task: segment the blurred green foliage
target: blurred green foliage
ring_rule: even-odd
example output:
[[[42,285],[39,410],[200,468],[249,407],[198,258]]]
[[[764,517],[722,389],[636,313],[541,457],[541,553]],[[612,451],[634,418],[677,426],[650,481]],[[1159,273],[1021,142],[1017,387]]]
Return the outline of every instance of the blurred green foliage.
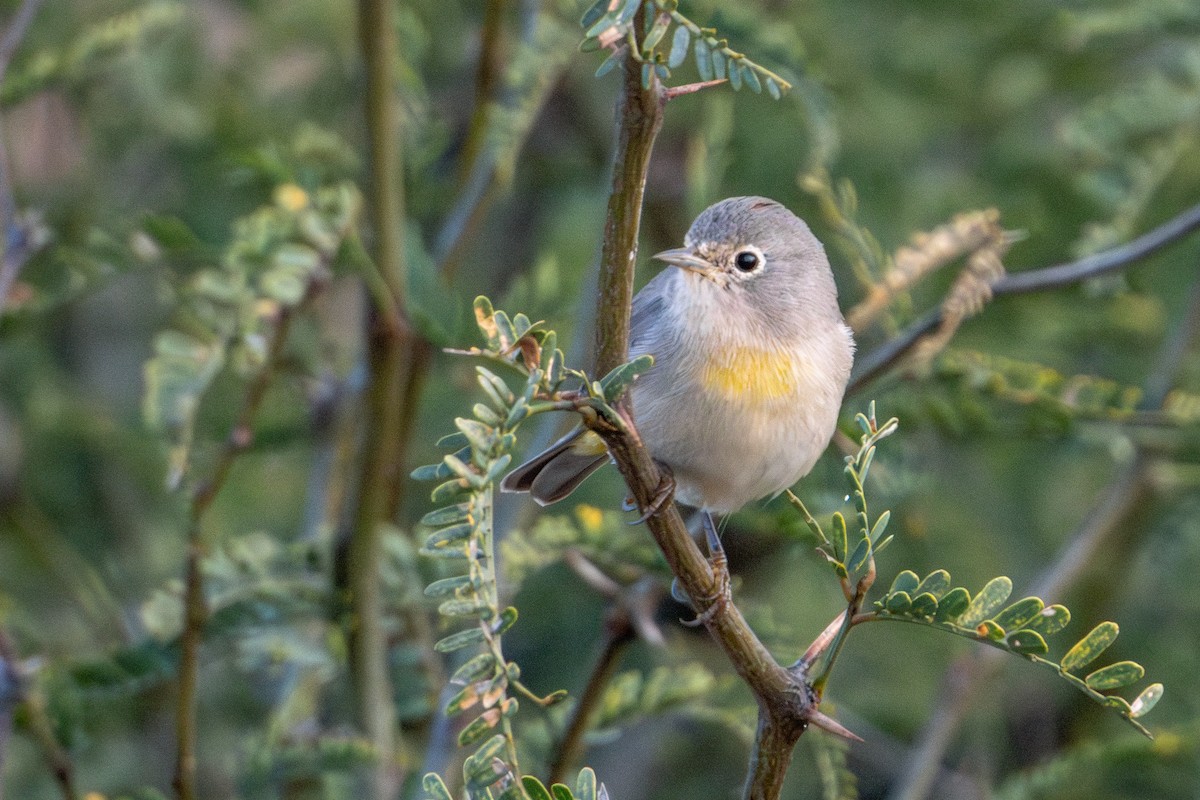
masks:
[[[145,362],[177,351],[154,337],[179,319],[182,296],[221,269],[254,216],[279,210],[280,186],[311,194],[346,181],[365,186],[361,75],[353,3],[92,0],[42,6],[0,86],[0,105],[17,202],[49,233],[0,308],[0,619],[84,791],[110,798],[160,797],[171,789],[173,698],[187,511],[166,483],[172,464],[167,440],[142,420]],[[998,207],[1005,229],[1025,232],[1005,258],[1010,271],[1058,263],[1130,239],[1200,200],[1200,6],[1178,0],[1015,0],[1011,3],[694,1],[679,8],[794,86],[782,99],[716,88],[671,100],[648,183],[643,252],[676,246],[693,215],[716,198],[745,193],[776,197],[807,219],[828,247],[847,309],[900,245],[965,210]],[[1164,411],[1140,407],[1162,347],[1195,304],[1200,241],[1194,236],[1119,274],[1055,292],[999,299],[965,327],[927,373],[883,378],[846,403],[854,410],[871,398],[903,424],[872,468],[873,504],[893,510],[880,572],[948,570],[967,587],[1006,573],[1021,594],[1060,553],[1137,450],[1150,460],[1132,511],[1065,598],[1073,611],[1072,642],[1106,618],[1123,630],[1106,657],[1140,662],[1169,695],[1145,721],[1158,737],[1150,743],[1064,685],[1014,659],[979,699],[934,788],[943,797],[1068,798],[1193,797],[1200,791],[1200,694],[1193,686],[1200,538],[1200,355],[1193,343],[1175,361]],[[374,754],[351,724],[345,642],[332,616],[337,537],[359,398],[369,260],[352,235],[331,260],[329,283],[297,322],[256,424],[205,524],[210,620],[201,665],[200,783],[211,797],[350,798]],[[462,152],[470,122],[483,16],[480,5],[416,0],[398,5],[402,131],[415,320],[438,343],[470,344],[470,299],[484,293],[557,331],[569,363],[585,363],[611,142],[615,76],[593,77],[605,55],[579,53],[581,2],[505,3],[500,53],[507,70],[488,144],[502,171],[486,213],[460,245],[453,276],[433,275],[465,187]],[[614,798],[726,796],[741,779],[752,702],[705,640],[673,622],[689,612],[666,604],[658,613],[668,646],[628,648],[585,757]],[[505,638],[506,652],[534,691],[580,690],[601,639],[605,606],[557,557],[573,546],[620,580],[665,574],[657,555],[616,511],[623,489],[610,469],[585,484],[575,505],[534,516],[525,499],[503,499],[496,526],[520,623]],[[786,797],[886,796],[939,695],[943,670],[977,645],[900,626],[865,626],[849,639],[827,697],[868,746],[802,745]],[[781,659],[796,657],[842,603],[797,513],[782,500],[738,514],[725,535],[747,617]],[[425,485],[408,486],[384,565],[395,690],[409,774],[419,775],[437,696],[416,618],[430,609],[418,592],[433,575],[409,537],[428,505]],[[437,353],[420,400],[411,463],[440,459],[436,438],[479,399],[471,360]],[[3,754],[5,796],[33,800],[60,796],[29,715],[20,712]],[[214,369],[196,412],[192,454],[206,464],[228,437],[245,387],[229,366]],[[853,224],[869,235],[849,245],[802,180],[821,171],[853,187]],[[952,278],[946,273],[899,299],[887,321],[859,337],[862,353],[939,301]],[[841,460],[832,453],[796,490],[820,519],[842,506]],[[524,713],[525,765],[543,765],[564,722],[557,710]],[[254,346],[253,325],[232,326],[223,342]],[[291,300],[287,280],[257,287],[280,303]],[[672,81],[703,77],[685,60]]]

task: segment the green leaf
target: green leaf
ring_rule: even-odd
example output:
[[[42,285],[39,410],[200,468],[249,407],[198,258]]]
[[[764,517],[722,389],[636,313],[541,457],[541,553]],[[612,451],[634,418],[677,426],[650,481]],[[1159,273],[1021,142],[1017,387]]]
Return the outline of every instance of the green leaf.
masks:
[[[1044,602],[1038,597],[1026,597],[1008,607],[993,617],[993,621],[1007,632],[1023,627],[1037,616],[1044,609]]]
[[[703,37],[697,37],[694,47],[694,53],[697,69],[700,77],[702,81],[707,81],[712,79],[713,75],[711,59],[711,52],[707,43]]]
[[[890,520],[891,513],[890,510],[886,510],[879,516],[871,530],[870,537],[872,543],[878,542],[881,536],[886,529]]]
[[[469,489],[466,482],[459,478],[455,478],[438,485],[431,493],[431,502],[436,505],[444,505],[457,500]]]
[[[641,85],[644,90],[649,90],[652,82],[652,78],[654,74],[653,64],[646,62],[642,64],[641,71]]]
[[[591,768],[582,768],[577,779],[576,794],[579,800],[596,800],[597,788],[597,781],[595,773]]]
[[[581,27],[586,30],[596,23],[607,11],[609,6],[609,0],[598,0],[585,11],[580,21]]]
[[[645,57],[650,58],[654,49],[662,39],[669,28],[672,19],[669,15],[659,14],[654,19],[654,23],[649,31],[642,40],[642,51]]]
[[[762,85],[756,72],[746,65],[742,65],[741,70],[745,78],[746,83],[755,94],[760,94],[762,90]]]
[[[549,790],[534,776],[526,775],[522,777],[522,783],[529,800],[553,800]]]
[[[974,628],[1001,607],[1011,594],[1012,588],[1012,581],[1004,575],[990,580],[979,592],[959,619],[958,624],[967,628]]]
[[[411,471],[410,476],[413,480],[426,482],[436,480],[443,480],[452,474],[444,463],[440,463],[423,465]]]
[[[424,549],[432,550],[459,543],[467,540],[475,529],[473,523],[462,523],[443,528],[431,534],[424,543]]]
[[[453,797],[440,776],[434,773],[430,773],[425,775],[422,781],[422,787],[424,791],[428,796],[429,800],[453,800]]]
[[[686,59],[691,39],[690,29],[683,25],[678,25],[673,35],[672,44],[668,59],[668,66],[672,69],[678,68]]]
[[[570,788],[562,784],[554,784],[549,788],[554,799],[555,800],[575,800]]]
[[[926,592],[917,595],[913,598],[909,615],[916,617],[931,617],[936,613],[938,606],[938,599],[931,593]]]
[[[479,759],[472,756],[465,761],[463,768],[464,778],[468,792],[477,792],[494,784],[508,773],[506,767],[496,763],[491,759]],[[487,797],[491,797],[490,792]]]
[[[458,737],[458,744],[464,748],[486,738],[499,721],[499,714],[485,714],[477,717],[464,727]],[[479,785],[490,785],[494,780]]]
[[[940,599],[934,621],[941,622],[955,622],[960,615],[967,609],[971,601],[969,591],[962,587],[957,587],[952,589]]]
[[[203,242],[192,230],[187,224],[177,217],[156,214],[143,217],[141,221],[142,228],[160,247],[174,255],[200,251],[203,247]]]
[[[742,78],[741,71],[735,66],[729,70],[729,81],[731,88],[735,91],[740,91],[742,84]]]
[[[1132,717],[1132,707],[1125,699],[1118,696],[1111,695],[1105,696],[1102,705],[1115,710],[1124,716],[1128,717]]]
[[[513,624],[517,621],[518,615],[517,609],[511,606],[504,609],[501,613],[499,618],[493,625],[493,632],[497,635],[501,635],[511,628]]]
[[[867,562],[871,554],[871,544],[869,540],[865,538],[859,541],[854,551],[847,560],[846,565],[847,570],[851,575],[855,575],[862,569]]]
[[[1070,620],[1070,611],[1064,606],[1056,604],[1045,608],[1023,627],[1027,630],[1036,631],[1044,637],[1051,636],[1066,627]]]
[[[1004,641],[1010,649],[1017,653],[1027,655],[1041,655],[1048,652],[1048,647],[1044,639],[1037,632],[1030,630],[1020,630],[1009,634]]]
[[[438,614],[444,617],[465,617],[474,616],[489,608],[485,602],[477,598],[473,599],[456,599],[446,600],[438,606]]]
[[[975,629],[977,634],[982,637],[994,641],[999,641],[1005,638],[1005,630],[991,620],[984,620],[977,625]]]
[[[771,97],[776,101],[780,100],[782,95],[780,87],[774,78],[768,77],[766,80],[766,86]]]
[[[1140,717],[1152,710],[1162,696],[1165,687],[1160,683],[1154,683],[1141,692],[1131,705],[1130,715],[1134,718]]]
[[[497,734],[479,747],[472,757],[478,761],[490,761],[499,756],[504,749],[507,741],[504,735]]]
[[[912,604],[911,599],[907,592],[903,591],[889,593],[885,600],[885,608],[888,613],[895,614],[903,614],[909,611]]]
[[[434,649],[439,652],[446,653],[476,645],[485,640],[484,630],[474,627],[448,635],[434,644]]]
[[[468,520],[470,515],[470,505],[465,502],[433,510],[424,515],[420,521],[420,525],[428,527],[439,527]]]
[[[450,449],[457,450],[469,451],[469,444],[465,436],[460,432],[455,432],[440,437],[435,443],[438,448],[444,450]]]
[[[486,453],[490,451],[497,439],[495,429],[479,421],[455,417],[454,424],[467,439],[474,451]],[[460,459],[466,456],[456,454]]]
[[[609,73],[620,64],[624,57],[625,50],[616,50],[610,54],[608,58],[600,64],[595,73],[595,77],[599,78]]]
[[[918,586],[919,580],[916,574],[910,570],[904,570],[896,576],[888,592],[890,594],[898,592],[912,593]]]
[[[493,674],[496,667],[496,660],[493,654],[485,652],[474,656],[455,671],[451,679],[451,683],[466,684],[473,683]]]
[[[650,355],[643,355],[617,367],[611,371],[601,379],[600,384],[605,402],[612,403],[620,397],[639,375],[643,374],[653,366],[654,358]]]
[[[1138,663],[1129,660],[1115,663],[1092,672],[1084,679],[1087,686],[1096,691],[1105,691],[1123,687],[1141,680],[1145,674],[1144,668]]]
[[[717,79],[722,79],[726,78],[727,59],[723,52],[716,47],[712,47],[711,52],[711,58],[714,74]]]
[[[476,366],[477,379],[481,386],[493,401],[498,409],[507,409],[515,400],[515,396],[504,381],[494,373],[482,366]]]
[[[490,426],[498,426],[504,419],[490,407],[482,403],[475,403],[472,408],[472,412],[479,421],[484,424]]]
[[[847,533],[847,525],[844,517],[839,511],[832,516],[832,531],[831,542],[833,546],[833,553],[836,560],[840,562],[845,562],[847,557],[848,538]]]
[[[1114,642],[1118,635],[1120,629],[1116,623],[1110,621],[1106,621],[1099,624],[1069,650],[1059,664],[1064,672],[1070,672],[1080,669],[1093,661]]]
[[[469,558],[465,547],[444,547],[432,549],[423,547],[418,550],[419,555],[433,558],[457,560]]]
[[[603,15],[594,22],[590,27],[585,30],[584,39],[592,39],[617,24],[617,16],[611,12]]]
[[[617,20],[620,24],[625,24],[632,20],[637,11],[641,5],[642,0],[625,0],[623,7],[620,9]]]
[[[951,583],[951,579],[949,573],[945,570],[936,570],[928,575],[913,592],[918,595],[928,593],[939,599],[950,589]]]
[[[427,586],[424,591],[425,596],[433,598],[443,597],[458,593],[461,589],[470,588],[474,591],[471,575],[460,575],[437,580]]]

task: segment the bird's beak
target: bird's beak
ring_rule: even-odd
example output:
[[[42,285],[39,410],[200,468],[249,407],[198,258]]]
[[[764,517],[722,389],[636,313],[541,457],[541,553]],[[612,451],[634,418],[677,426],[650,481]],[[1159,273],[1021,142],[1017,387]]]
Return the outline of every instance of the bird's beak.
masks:
[[[673,266],[697,273],[706,278],[713,278],[717,272],[717,267],[707,260],[697,255],[689,248],[676,248],[655,254],[652,258],[663,261]]]

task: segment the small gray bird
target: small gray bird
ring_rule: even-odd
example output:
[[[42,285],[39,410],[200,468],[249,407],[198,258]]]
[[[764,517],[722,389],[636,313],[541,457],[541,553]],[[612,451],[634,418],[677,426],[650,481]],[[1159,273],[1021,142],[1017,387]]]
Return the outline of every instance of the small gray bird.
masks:
[[[631,389],[636,427],[653,458],[672,471],[678,501],[706,512],[727,514],[754,500],[782,492],[810,471],[832,436],[851,369],[855,344],[837,304],[837,291],[824,249],[803,221],[779,203],[763,197],[735,197],[710,205],[693,223],[681,247],[653,256],[677,268],[656,275],[633,299],[629,356],[654,355],[655,364]],[[542,506],[564,498],[608,458],[599,436],[580,427],[508,475],[501,484],[505,491],[528,491]]]

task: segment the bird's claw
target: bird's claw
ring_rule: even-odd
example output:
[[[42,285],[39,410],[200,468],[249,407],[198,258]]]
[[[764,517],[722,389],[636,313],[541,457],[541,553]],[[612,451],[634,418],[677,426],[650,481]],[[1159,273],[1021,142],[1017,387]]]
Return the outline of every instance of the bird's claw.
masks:
[[[641,515],[627,524],[632,525],[637,525],[645,522],[651,517],[659,513],[673,498],[676,487],[676,483],[671,470],[664,464],[656,462],[659,468],[660,476],[660,481],[652,497]],[[629,511],[637,507],[633,502],[632,498],[628,498],[624,505]]]
[[[701,598],[702,605],[706,606],[693,620],[681,620],[682,624],[689,627],[698,627],[708,624],[715,616],[723,611],[732,601],[731,581],[726,559],[723,551],[711,558],[710,563],[717,586],[715,591],[711,594]]]
[[[717,589],[711,594],[700,598],[705,607],[703,611],[698,612],[695,619],[688,621],[682,621],[685,626],[694,627],[707,624],[732,601],[731,581],[728,566],[728,560],[711,514],[705,510],[702,521],[710,554],[709,562]]]

